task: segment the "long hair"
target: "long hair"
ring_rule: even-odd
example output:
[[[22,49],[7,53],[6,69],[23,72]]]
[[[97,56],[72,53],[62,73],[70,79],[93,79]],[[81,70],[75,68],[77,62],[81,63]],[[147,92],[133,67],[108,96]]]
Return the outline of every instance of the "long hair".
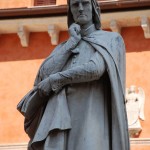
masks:
[[[93,11],[93,22],[95,25],[96,29],[100,29],[101,27],[100,11],[100,8],[98,3],[97,0],[91,0],[92,7]],[[68,8],[68,16],[67,14],[68,28],[69,28],[71,24],[75,22],[71,11],[70,4],[70,0],[67,0]]]

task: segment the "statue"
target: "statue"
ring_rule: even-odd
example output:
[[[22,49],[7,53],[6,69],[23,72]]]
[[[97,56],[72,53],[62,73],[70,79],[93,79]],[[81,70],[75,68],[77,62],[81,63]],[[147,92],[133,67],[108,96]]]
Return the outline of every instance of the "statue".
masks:
[[[128,124],[131,138],[132,137],[133,137],[137,135],[139,135],[139,133],[142,129],[139,119],[139,118],[144,121],[145,120],[144,111],[145,95],[144,91],[140,86],[138,89],[138,94],[136,91],[136,86],[133,85],[131,86],[130,87],[126,89],[126,106],[127,110]]]
[[[108,150],[129,150],[129,143],[128,128],[125,105],[125,52],[124,43],[121,36],[117,33],[107,32],[100,29],[101,25],[100,18],[100,10],[96,0],[68,0],[68,23],[70,38],[65,42],[60,44],[55,48],[50,56],[43,62],[35,79],[34,87],[22,100],[18,105],[18,109],[25,117],[25,132],[29,135],[30,139],[28,146],[28,150]]]

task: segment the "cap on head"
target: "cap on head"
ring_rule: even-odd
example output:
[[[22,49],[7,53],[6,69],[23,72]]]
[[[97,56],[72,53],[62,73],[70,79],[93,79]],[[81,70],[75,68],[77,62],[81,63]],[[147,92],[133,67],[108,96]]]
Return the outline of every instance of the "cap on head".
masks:
[[[93,21],[95,25],[96,29],[100,29],[101,28],[100,13],[100,8],[98,3],[97,0],[91,0],[93,11]],[[68,8],[68,19],[67,17],[68,21],[68,29],[72,23],[75,23],[75,21],[74,21],[70,6],[70,0],[67,0]]]

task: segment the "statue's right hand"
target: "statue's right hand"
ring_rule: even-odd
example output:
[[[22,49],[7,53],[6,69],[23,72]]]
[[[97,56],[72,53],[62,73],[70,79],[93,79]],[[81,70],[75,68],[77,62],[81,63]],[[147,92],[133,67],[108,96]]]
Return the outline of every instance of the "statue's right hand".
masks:
[[[81,29],[79,25],[75,23],[74,23],[70,26],[69,31],[70,37],[68,41],[68,43],[69,41],[72,46],[73,47],[74,47],[78,44],[81,39],[81,34],[80,33]]]

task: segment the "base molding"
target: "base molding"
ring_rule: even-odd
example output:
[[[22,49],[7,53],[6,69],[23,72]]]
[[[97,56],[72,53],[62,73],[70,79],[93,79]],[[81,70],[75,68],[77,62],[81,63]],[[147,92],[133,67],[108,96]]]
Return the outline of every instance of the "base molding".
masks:
[[[130,141],[131,145],[150,145],[150,138],[131,138]]]
[[[27,150],[27,143],[19,143],[15,144],[11,143],[13,144],[0,144],[0,150]]]
[[[16,144],[0,144],[0,150],[27,150],[27,143],[18,143]],[[150,147],[150,138],[130,138],[131,147],[133,145],[140,145],[138,146],[143,145],[149,145]]]

